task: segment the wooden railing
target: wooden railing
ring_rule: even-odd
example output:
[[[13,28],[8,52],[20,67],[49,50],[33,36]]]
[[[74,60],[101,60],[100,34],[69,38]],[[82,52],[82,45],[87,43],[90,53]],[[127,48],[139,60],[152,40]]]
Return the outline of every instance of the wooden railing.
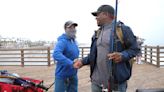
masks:
[[[80,55],[79,58],[82,58],[88,55],[90,50],[90,47],[79,47],[80,51]]]
[[[20,66],[29,65],[47,65],[49,66],[54,63],[52,57],[51,58],[52,50],[50,47],[43,47],[41,48],[36,48],[20,49],[4,49],[6,48],[0,49],[0,65],[22,65]]]
[[[50,65],[54,64],[53,57],[52,59],[53,48],[47,47],[40,47],[42,48],[37,47],[39,48],[18,49],[13,49],[7,48],[9,49],[3,48],[1,48],[0,51],[0,63],[1,67],[3,65],[22,65],[20,66],[29,65],[46,65],[50,66]],[[80,47],[80,58],[82,58],[88,54],[89,53],[89,49],[91,48],[87,47]]]
[[[22,65],[20,66],[29,65],[46,65],[50,66],[50,65],[54,64],[53,57],[52,59],[53,48],[47,47],[37,48],[19,49],[0,49],[0,65]],[[164,66],[164,47],[156,46],[150,46],[144,45],[146,46],[142,46],[142,60],[145,62],[149,63],[158,67],[163,66]],[[86,56],[89,52],[90,48],[88,47],[79,47],[80,49],[80,56],[78,57],[82,58]]]
[[[160,46],[150,46],[144,45],[146,46],[142,46],[142,60],[147,63],[157,66],[157,67],[164,66],[164,47]]]

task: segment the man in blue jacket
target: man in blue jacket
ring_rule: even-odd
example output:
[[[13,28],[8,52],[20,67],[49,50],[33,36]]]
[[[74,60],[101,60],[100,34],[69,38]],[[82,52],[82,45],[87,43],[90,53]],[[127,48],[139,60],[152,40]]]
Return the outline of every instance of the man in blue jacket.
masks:
[[[114,90],[118,92],[126,92],[127,86],[127,80],[130,78],[131,74],[131,70],[130,59],[136,56],[137,54],[140,50],[137,45],[136,38],[130,28],[122,23],[118,23],[121,25],[123,36],[123,44],[120,40],[117,35],[115,35],[114,46],[114,52],[112,52],[111,37],[113,37],[113,32],[112,34],[113,27],[113,23],[115,16],[114,17],[114,12],[115,12],[113,7],[109,5],[101,5],[97,10],[96,12],[92,12],[92,15],[96,17],[98,27],[99,26],[100,27],[98,31],[97,30],[92,38],[92,41],[89,55],[81,60],[77,60],[74,64],[75,69],[76,68],[80,68],[84,65],[90,64],[91,70],[91,75],[90,73],[91,81],[91,88],[92,92],[110,92],[111,89],[114,85]],[[112,61],[115,65],[111,67]],[[112,75],[113,77],[110,76]]]
[[[73,67],[73,62],[75,59],[79,57],[79,49],[76,40],[75,41],[76,35],[76,28],[78,25],[78,24],[71,21],[67,21],[64,26],[65,32],[65,33],[58,37],[58,40],[54,49],[53,56],[53,57],[56,62],[55,80],[55,91],[53,92],[78,92],[78,86],[77,71],[78,70]]]

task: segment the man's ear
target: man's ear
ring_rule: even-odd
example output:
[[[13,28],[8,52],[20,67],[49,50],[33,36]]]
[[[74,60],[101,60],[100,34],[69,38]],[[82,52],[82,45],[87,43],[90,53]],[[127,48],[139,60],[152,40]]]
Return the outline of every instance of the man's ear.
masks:
[[[113,20],[115,18],[114,15],[109,13],[105,12],[106,15]]]

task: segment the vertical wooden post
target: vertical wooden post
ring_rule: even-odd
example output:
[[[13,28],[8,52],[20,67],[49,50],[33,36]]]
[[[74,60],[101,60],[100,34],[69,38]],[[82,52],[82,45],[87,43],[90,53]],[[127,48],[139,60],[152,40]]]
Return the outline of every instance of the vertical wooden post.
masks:
[[[157,48],[157,67],[160,67],[160,49],[158,45]]]
[[[50,47],[48,47],[47,50],[47,61],[49,67],[51,64],[51,58]]]
[[[152,48],[153,49],[151,46],[150,51],[150,63],[153,64],[152,55],[152,50],[153,52]]]
[[[24,49],[21,49],[21,66],[24,67]]]
[[[144,50],[144,55],[145,59],[144,59],[146,63],[147,61],[147,45],[145,45]]]
[[[81,52],[81,58],[85,57],[84,56],[84,47],[80,48],[82,49]]]

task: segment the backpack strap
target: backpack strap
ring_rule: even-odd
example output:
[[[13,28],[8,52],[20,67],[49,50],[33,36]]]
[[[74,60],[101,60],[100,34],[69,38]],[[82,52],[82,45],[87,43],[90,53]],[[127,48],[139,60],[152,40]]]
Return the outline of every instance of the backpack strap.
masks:
[[[121,28],[122,24],[120,21],[117,25],[116,32],[116,33],[118,37],[118,38],[124,47],[124,41],[123,37],[122,26]]]
[[[123,29],[122,31],[123,22],[119,21],[117,25],[116,32],[116,33],[118,37],[118,38],[122,44],[125,49],[125,45],[123,37]],[[134,62],[135,62],[134,58],[132,58],[129,60],[130,68],[132,68]]]
[[[98,38],[101,32],[101,31],[100,27],[98,30],[95,30],[95,37]]]
[[[124,44],[123,37],[123,35],[121,27],[117,27],[116,32],[117,35],[121,43]]]

